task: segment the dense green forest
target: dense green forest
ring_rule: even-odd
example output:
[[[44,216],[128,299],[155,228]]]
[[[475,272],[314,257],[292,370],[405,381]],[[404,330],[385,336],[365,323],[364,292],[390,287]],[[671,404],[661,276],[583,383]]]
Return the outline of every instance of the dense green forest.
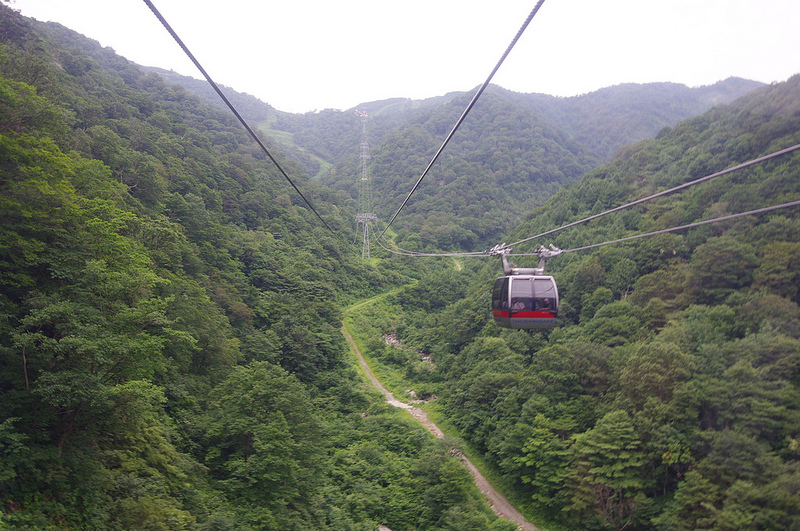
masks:
[[[517,94],[492,86],[485,92],[419,188],[394,226],[400,247],[416,250],[477,250],[491,247],[532,209],[541,205],[563,186],[574,183],[624,145],[655,136],[662,128],[706,110],[715,102],[728,101],[759,84],[730,79],[702,90],[669,84],[617,87],[576,98],[554,98]],[[381,219],[389,219],[421,174],[471,98],[471,94],[457,94],[407,110],[408,120],[385,133],[380,129],[371,143],[370,173],[376,198],[375,211]],[[358,175],[358,152],[350,147],[350,157],[339,162],[319,181],[354,196],[357,192],[352,175]],[[382,127],[390,116],[396,121],[398,114],[379,107],[367,128]],[[356,146],[358,128],[355,124],[336,139],[349,138],[347,145]],[[328,111],[326,124],[343,114]],[[317,115],[304,116],[312,124],[322,119]]]
[[[450,448],[453,444],[480,458],[528,517],[543,529],[713,530],[800,529],[800,222],[795,208],[560,256],[547,262],[563,295],[558,326],[548,333],[501,330],[490,320],[488,292],[501,267],[497,258],[397,258],[375,249],[375,260],[361,261],[360,247],[351,245],[361,123],[355,114],[329,110],[296,117],[265,108],[245,96],[235,99],[257,117],[267,145],[334,230],[329,233],[230,115],[192,92],[57,24],[27,20],[0,1],[0,469],[0,529],[378,530],[512,531],[515,525],[495,517]],[[520,239],[800,142],[800,75],[667,128],[663,127],[755,87],[734,79],[702,93],[658,85],[684,103],[653,107],[636,87],[621,87],[550,106],[539,97],[488,90],[394,228],[404,248],[463,250]],[[517,253],[547,242],[568,249],[800,198],[800,155],[791,154],[522,246]],[[453,94],[423,102],[401,100],[370,103],[371,169],[381,219],[389,218],[466,104],[467,95]],[[438,442],[407,415],[392,408],[356,372],[340,330],[344,307],[392,292],[349,316],[367,357],[399,398],[414,392],[452,437]],[[622,147],[625,136],[654,138]]]
[[[475,250],[493,246],[499,238],[518,224],[528,210],[540,206],[565,184],[573,183],[625,145],[656,136],[660,130],[721,103],[727,103],[762,84],[733,78],[706,87],[692,88],[673,83],[631,84],[617,86],[570,98],[515,93],[490,85],[421,187],[415,193],[405,216],[397,221],[397,241],[403,247],[416,250],[450,249]],[[354,209],[359,191],[354,176],[361,175],[360,142],[366,139],[371,149],[369,170],[375,189],[375,211],[381,219],[389,219],[414,184],[469,101],[472,94],[456,92],[425,100],[391,99],[360,104],[357,111],[367,113],[366,136],[362,136],[362,119],[354,110],[340,111],[330,109],[302,114],[282,113],[253,97],[228,91],[242,114],[274,140],[306,173],[333,189],[343,191]],[[184,86],[207,101],[223,109],[224,105],[206,82],[157,69],[148,69]]]
[[[708,86],[690,88],[684,85],[673,83],[624,84],[606,88],[587,94],[566,98],[559,98],[542,94],[518,94],[503,90],[505,96],[541,115],[573,137],[578,142],[606,161],[610,160],[617,150],[629,144],[648,138],[653,138],[662,128],[673,126],[683,119],[698,115],[715,105],[729,103],[741,96],[759,87],[760,83],[737,78],[731,78]]]
[[[0,391],[0,529],[144,529],[375,530],[380,523],[395,529],[510,529],[493,515],[457,459],[409,418],[386,405],[353,370],[340,329],[343,305],[407,282],[418,273],[399,260],[370,265],[360,261],[360,250],[325,230],[231,116],[62,26],[31,21],[0,4]],[[277,155],[333,229],[348,236],[352,213],[339,195],[310,182],[291,159]]]
[[[462,258],[463,270],[433,272],[356,320],[370,341],[368,354],[390,381],[422,398],[437,397],[427,406],[447,420],[470,447],[484,458],[539,524],[548,529],[735,530],[800,529],[800,221],[797,207],[763,214],[559,256],[548,261],[548,269],[558,280],[562,297],[558,327],[547,333],[505,330],[495,326],[488,311],[491,283],[501,270],[497,258]],[[721,106],[624,150],[612,163],[596,170],[531,214],[505,241],[517,241],[778,150],[800,143],[800,74],[784,83],[758,90],[729,106]],[[658,199],[519,246],[518,254],[547,242],[569,249],[800,199],[800,154],[795,152]],[[404,347],[383,343],[379,334],[393,332]]]

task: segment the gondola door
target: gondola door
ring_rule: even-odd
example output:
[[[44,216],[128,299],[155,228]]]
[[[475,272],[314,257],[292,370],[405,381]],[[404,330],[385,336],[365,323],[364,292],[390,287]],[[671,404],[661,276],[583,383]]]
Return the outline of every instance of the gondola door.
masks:
[[[495,282],[492,293],[492,306],[494,319],[497,324],[502,327],[510,328],[509,293],[509,277],[499,277]]]

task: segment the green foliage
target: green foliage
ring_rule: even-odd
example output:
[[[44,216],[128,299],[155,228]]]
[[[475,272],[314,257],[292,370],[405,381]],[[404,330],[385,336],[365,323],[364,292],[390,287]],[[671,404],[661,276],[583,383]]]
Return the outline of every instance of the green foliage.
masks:
[[[800,244],[793,242],[771,242],[761,250],[759,264],[753,273],[754,277],[754,286],[763,288],[795,302],[800,302],[800,294],[798,274],[800,267],[797,262],[800,258]]]
[[[513,457],[513,461],[523,466],[520,476],[522,482],[531,486],[531,497],[538,503],[547,507],[557,507],[564,503],[561,493],[564,483],[567,478],[566,468],[567,450],[567,444],[552,431],[549,420],[541,414],[537,414],[532,423],[532,433],[521,448],[521,454]]]
[[[408,204],[398,227],[398,243],[404,247],[471,249],[486,245],[500,237],[504,230],[518,221],[524,212],[542,203],[565,183],[574,181],[596,161],[595,157],[525,108],[512,105],[494,93],[487,93],[450,143],[450,156],[439,161],[415,193],[415,200]],[[409,168],[424,168],[439,140],[456,121],[458,104],[467,102],[462,96],[447,106],[435,109],[419,123],[414,123],[387,136],[371,156],[376,195],[382,199],[375,211],[386,212],[401,201],[419,175]],[[419,146],[429,146],[421,151]]]
[[[170,87],[102,47],[60,26],[28,21],[1,4],[0,63],[0,206],[4,214],[0,223],[0,409],[6,414],[0,427],[2,526],[14,528],[159,529],[233,528],[242,529],[367,529],[370,515],[343,513],[344,501],[324,503],[324,493],[335,489],[336,478],[324,465],[338,437],[359,437],[350,415],[357,417],[370,403],[344,361],[338,298],[349,301],[406,278],[390,265],[374,269],[317,227],[271,165],[227,115],[208,107],[179,87]],[[317,203],[333,226],[343,227],[346,213],[336,196],[317,188]],[[404,424],[395,437],[402,440],[411,430]]]
[[[559,283],[561,302],[558,328],[546,333],[501,330],[484,317],[475,318],[470,328],[460,324],[468,308],[488,308],[487,296],[497,265],[462,272],[476,288],[466,290],[461,300],[442,307],[431,305],[454,280],[437,280],[439,285],[411,291],[399,300],[391,326],[407,348],[425,348],[436,366],[423,377],[409,372],[407,386],[432,385],[443,413],[475,451],[500,472],[517,494],[525,494],[545,521],[581,529],[762,529],[796,527],[796,487],[800,417],[798,369],[800,330],[796,286],[797,211],[791,208],[778,213],[643,239],[586,252],[561,255],[546,264]],[[777,124],[798,124],[795,103],[800,95],[800,76],[689,121],[622,152],[612,163],[589,174],[581,183],[561,191],[502,241],[513,241],[553,228],[800,141],[797,130]],[[797,154],[654,201],[639,210],[620,213],[557,233],[553,244],[569,249],[800,198]]]
[[[25,83],[3,78],[0,82],[0,131],[4,132],[27,133],[44,133],[54,137],[66,133],[66,129],[61,111],[45,99],[36,95],[36,89]]]
[[[570,481],[573,485],[571,503],[565,510],[573,510],[582,515],[592,511],[601,518],[605,525],[619,530],[628,527],[634,518],[636,512],[646,500],[642,492],[644,485],[642,470],[644,459],[641,442],[626,411],[617,410],[609,413],[599,420],[594,428],[576,436],[571,450]]]
[[[264,362],[255,362],[243,367],[239,367],[214,389],[211,400],[207,435],[210,439],[205,462],[213,476],[219,480],[231,497],[251,506],[268,506],[278,502],[291,503],[303,495],[318,474],[315,468],[320,456],[320,424],[306,390],[296,379],[278,367]]]
[[[721,238],[710,240],[696,249],[689,264],[689,290],[697,302],[704,304],[723,302],[729,294],[751,284],[753,272],[757,264],[754,249],[731,238]]]
[[[663,403],[668,403],[672,400],[676,387],[683,381],[687,380],[691,373],[691,358],[675,344],[656,341],[648,344],[642,343],[622,361],[619,376],[619,394],[626,399],[638,409],[642,408],[649,397],[654,397]]]
[[[500,330],[488,316],[488,293],[498,265],[383,258],[368,263],[327,233],[230,115],[59,25],[35,23],[0,3],[0,411],[0,526],[11,528],[365,530],[384,524],[394,529],[511,529],[491,514],[456,457],[409,418],[369,393],[347,362],[340,307],[417,279],[417,283],[349,318],[359,327],[359,340],[397,386],[438,401],[441,413],[544,523],[583,529],[796,529],[800,449],[798,257],[800,227],[794,210],[658,236],[583,254],[570,253],[548,262],[563,291],[559,327],[548,333]],[[799,76],[661,132],[656,139],[625,148],[610,164],[578,179],[624,138],[641,138],[632,123],[591,140],[567,131],[596,130],[596,98],[569,101],[544,119],[530,99],[493,90],[473,113],[396,228],[399,242],[409,248],[471,248],[529,236],[798,142]],[[798,155],[791,155],[558,234],[552,243],[567,249],[799,198]],[[306,150],[298,161],[274,152],[338,233],[350,231],[355,152],[360,128],[354,115],[329,111],[293,118],[247,103],[269,130],[289,130]],[[455,119],[462,95],[400,111],[403,102],[374,103],[372,169],[384,210],[396,205]],[[321,175],[336,192],[308,180],[299,169]],[[403,346],[383,343],[390,332]]]

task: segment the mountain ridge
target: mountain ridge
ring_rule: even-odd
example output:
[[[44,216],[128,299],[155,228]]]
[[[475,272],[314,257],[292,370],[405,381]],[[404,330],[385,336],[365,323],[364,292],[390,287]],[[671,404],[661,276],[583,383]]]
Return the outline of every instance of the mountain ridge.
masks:
[[[496,85],[490,85],[487,90],[501,93],[513,100],[527,106],[562,127],[579,141],[588,145],[607,161],[619,147],[655,136],[661,128],[673,126],[681,120],[699,114],[714,105],[728,103],[765,84],[736,77],[731,77],[712,84],[695,87],[673,82],[622,83],[575,96],[561,97],[538,93],[523,93],[511,91]],[[406,98],[394,98],[363,102],[349,109],[326,109],[301,113],[291,113],[279,111],[256,97],[225,86],[225,93],[239,99],[244,109],[243,115],[258,124],[273,124],[277,116],[284,117],[284,124],[280,130],[286,131],[298,127],[292,122],[300,116],[307,117],[329,113],[350,114],[356,110],[365,111],[372,117],[403,114],[413,116],[415,111],[421,111],[451,102],[455,98],[474,91],[454,91],[438,96],[417,100]],[[141,67],[164,77],[167,82],[181,84],[213,105],[225,109],[224,104],[206,81],[153,67]],[[617,120],[629,124],[633,122],[647,122],[630,131],[603,130],[596,124],[589,123],[581,116],[594,115],[609,116],[615,113]],[[587,139],[602,134],[614,137],[611,145],[600,145]],[[635,105],[636,114],[630,112],[631,105]],[[336,163],[336,159],[326,161]]]
[[[488,87],[418,191],[398,223],[400,244],[416,250],[429,250],[449,243],[450,250],[474,250],[492,246],[501,233],[563,186],[577,181],[584,173],[613,158],[613,154],[625,146],[655,137],[659,132],[718,104],[726,104],[764,85],[735,77],[695,89],[675,83],[624,84],[569,98],[517,93],[492,85]],[[373,208],[381,219],[388,219],[427,165],[433,153],[455,123],[468,101],[470,92],[452,92],[442,96],[416,101],[399,98],[369,102],[345,111],[329,109],[303,114],[280,113],[250,96],[235,95],[247,99],[246,109],[261,109],[262,114],[252,114],[262,131],[276,141],[314,180],[347,194],[354,205],[358,198],[358,178],[362,172],[359,144],[366,140],[370,148],[369,174],[377,201]],[[199,80],[186,82],[216,106],[223,106],[216,94]],[[384,153],[406,153],[403,161],[385,157]],[[556,141],[543,150],[542,134]],[[481,146],[479,136],[496,143],[496,147]],[[490,120],[482,118],[490,107]],[[505,158],[499,166],[492,158]],[[464,197],[473,203],[465,209]],[[440,183],[438,187],[431,186],[428,181]],[[172,73],[173,80],[183,79]]]

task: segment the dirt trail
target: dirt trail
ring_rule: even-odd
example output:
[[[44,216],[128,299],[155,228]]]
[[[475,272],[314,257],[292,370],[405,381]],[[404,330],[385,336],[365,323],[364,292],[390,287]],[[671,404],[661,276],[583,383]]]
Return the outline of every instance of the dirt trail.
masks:
[[[498,516],[515,522],[521,531],[537,531],[536,527],[525,519],[523,515],[513,507],[509,501],[491,486],[489,482],[465,456],[459,452],[458,456],[472,474],[476,484],[492,509]],[[444,437],[443,433],[433,422],[428,419],[426,412],[416,407],[397,400],[381,383],[369,367],[351,335],[343,322],[342,332],[351,348],[358,358],[359,364],[363,372],[374,386],[383,394],[390,405],[407,410],[418,421],[435,436],[440,439]]]

